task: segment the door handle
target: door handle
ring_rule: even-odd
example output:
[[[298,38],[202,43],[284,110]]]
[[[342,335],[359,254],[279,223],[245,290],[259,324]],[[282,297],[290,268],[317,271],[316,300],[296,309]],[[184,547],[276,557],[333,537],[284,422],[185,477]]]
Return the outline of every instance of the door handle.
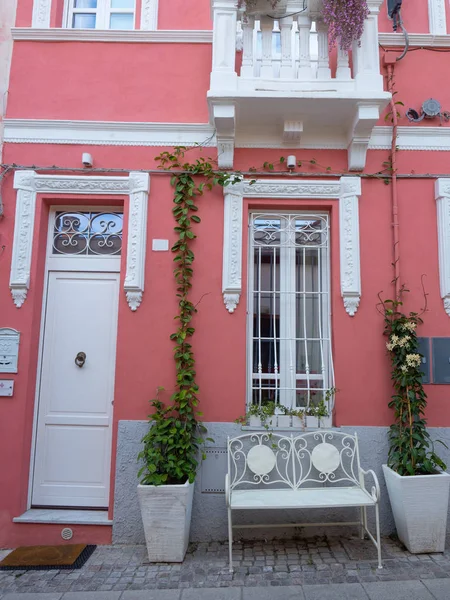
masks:
[[[83,352],[78,352],[75,358],[75,364],[80,368],[84,366],[86,359],[86,354]]]

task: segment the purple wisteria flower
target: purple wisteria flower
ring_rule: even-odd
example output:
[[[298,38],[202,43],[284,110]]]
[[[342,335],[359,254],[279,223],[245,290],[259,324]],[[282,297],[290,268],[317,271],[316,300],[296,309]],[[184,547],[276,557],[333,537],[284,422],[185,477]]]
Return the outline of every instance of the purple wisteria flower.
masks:
[[[324,21],[329,27],[329,43],[330,47],[335,47],[337,40],[341,49],[347,51],[351,49],[353,42],[359,42],[363,33],[365,20],[369,15],[367,0],[323,0],[323,8],[322,13]]]
[[[353,42],[359,42],[364,30],[364,24],[365,20],[369,15],[367,0],[323,0],[322,16],[324,21],[329,26],[329,42],[330,48],[335,47],[337,42],[342,50],[347,51],[351,49]],[[249,10],[255,7],[257,0],[237,0],[238,9],[244,7]],[[273,10],[276,8],[281,0],[266,0]]]

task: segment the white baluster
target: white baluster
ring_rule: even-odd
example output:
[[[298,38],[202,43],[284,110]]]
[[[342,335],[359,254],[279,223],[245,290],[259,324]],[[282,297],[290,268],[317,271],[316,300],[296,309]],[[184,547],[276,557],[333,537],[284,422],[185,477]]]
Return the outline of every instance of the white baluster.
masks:
[[[292,33],[293,18],[293,16],[281,18],[279,21],[281,36],[281,57],[280,78],[294,78],[292,56],[292,44],[293,40]]]
[[[308,80],[312,79],[312,71],[310,55],[310,38],[311,20],[309,16],[300,15],[302,16],[298,16],[299,42],[299,62],[298,79],[304,80]]]
[[[337,49],[337,63],[336,78],[342,80],[351,80],[351,70],[349,64],[349,53],[341,49],[339,45],[339,41],[338,40]]]
[[[241,76],[244,77],[250,78],[254,77],[254,66],[253,43],[254,24],[255,20],[253,16],[249,16],[244,20],[242,21],[243,39],[243,51],[241,71]]]
[[[260,16],[260,22],[262,34],[262,58],[260,74],[261,78],[272,79],[273,77],[272,52],[272,35],[274,22],[271,18],[264,16]]]
[[[318,59],[317,78],[321,80],[326,80],[331,78],[331,70],[329,66],[328,36],[328,27],[323,21],[319,20],[316,23],[316,27],[318,39]]]

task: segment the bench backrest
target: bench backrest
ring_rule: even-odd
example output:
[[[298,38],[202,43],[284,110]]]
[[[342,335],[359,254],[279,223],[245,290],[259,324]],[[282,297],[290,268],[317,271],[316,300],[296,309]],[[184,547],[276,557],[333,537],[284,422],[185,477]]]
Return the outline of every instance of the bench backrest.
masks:
[[[229,484],[231,490],[238,487],[246,489],[254,487],[272,486],[277,488],[296,489],[302,487],[320,487],[324,485],[351,486],[361,486],[359,469],[360,465],[357,435],[352,435],[336,431],[322,430],[287,436],[271,432],[251,432],[228,440],[228,462]]]

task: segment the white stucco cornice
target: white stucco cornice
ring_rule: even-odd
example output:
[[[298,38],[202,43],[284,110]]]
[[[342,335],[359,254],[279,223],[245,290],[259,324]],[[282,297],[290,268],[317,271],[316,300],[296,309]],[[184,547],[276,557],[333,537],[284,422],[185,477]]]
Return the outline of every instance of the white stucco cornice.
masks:
[[[131,30],[127,31],[111,30],[52,28],[33,27],[29,28],[11,28],[12,36],[15,41],[88,42],[113,42],[146,43],[152,42],[157,43],[212,43],[212,31],[206,30]]]

